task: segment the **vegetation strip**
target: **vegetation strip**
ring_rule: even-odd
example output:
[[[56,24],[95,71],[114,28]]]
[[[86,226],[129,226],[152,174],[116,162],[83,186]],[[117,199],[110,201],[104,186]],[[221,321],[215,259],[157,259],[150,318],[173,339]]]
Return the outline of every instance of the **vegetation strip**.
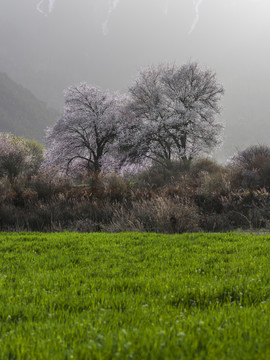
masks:
[[[270,357],[270,328],[269,323],[270,301],[270,273],[269,262],[270,236],[256,236],[231,233],[223,234],[194,234],[172,235],[132,233],[109,234],[99,233],[85,234],[71,233],[0,233],[0,359],[177,359],[266,359]]]

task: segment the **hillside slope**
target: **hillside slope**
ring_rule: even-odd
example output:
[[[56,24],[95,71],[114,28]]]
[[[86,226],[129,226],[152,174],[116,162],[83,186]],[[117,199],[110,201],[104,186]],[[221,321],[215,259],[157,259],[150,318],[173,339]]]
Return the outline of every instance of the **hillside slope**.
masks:
[[[56,111],[50,108],[43,102],[37,99],[30,91],[13,81],[4,73],[0,73],[0,132],[10,132],[19,136],[24,136],[28,138],[32,138],[42,142],[44,136],[46,127],[53,124],[57,119],[58,115]]]

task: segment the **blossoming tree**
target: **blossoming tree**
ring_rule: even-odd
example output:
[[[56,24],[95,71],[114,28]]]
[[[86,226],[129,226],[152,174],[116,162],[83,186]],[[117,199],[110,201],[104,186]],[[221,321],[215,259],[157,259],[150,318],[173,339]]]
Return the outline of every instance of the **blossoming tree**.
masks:
[[[155,67],[149,67],[141,72],[133,85],[129,90],[130,98],[128,105],[129,118],[122,141],[122,147],[127,153],[128,160],[132,162],[148,159],[163,164],[172,160],[180,160],[187,161],[198,155],[213,149],[219,143],[222,126],[215,118],[220,112],[219,103],[224,92],[223,87],[217,83],[215,73],[209,70],[201,70],[197,63],[189,63],[180,67],[168,65],[162,65]]]
[[[45,155],[47,165],[55,165],[68,172],[72,169],[78,168],[83,171],[98,173],[113,162],[113,155],[116,150],[116,146],[121,116],[120,117],[121,97],[117,95],[112,95],[107,91],[103,91],[94,87],[89,87],[87,84],[83,83],[78,86],[71,87],[66,91],[65,98],[65,106],[63,115],[52,128],[48,129],[47,136],[48,148]]]

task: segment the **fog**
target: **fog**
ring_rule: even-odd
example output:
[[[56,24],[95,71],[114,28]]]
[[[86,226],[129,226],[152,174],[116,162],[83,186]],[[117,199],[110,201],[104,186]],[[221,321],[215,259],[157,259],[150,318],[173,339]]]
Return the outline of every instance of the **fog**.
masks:
[[[83,81],[93,85],[123,92],[127,91],[138,71],[145,66],[162,62],[181,64],[190,61],[198,61],[202,66],[216,70],[218,81],[224,85],[226,92],[223,103],[222,120],[225,124],[223,148],[214,155],[220,160],[224,160],[238,149],[241,149],[250,144],[270,144],[269,117],[270,49],[269,45],[270,29],[270,0],[110,0],[57,0],[53,1],[27,0],[0,0],[0,71],[5,72],[13,79],[29,89],[38,97],[54,107],[61,110],[63,103],[63,90],[70,85]]]

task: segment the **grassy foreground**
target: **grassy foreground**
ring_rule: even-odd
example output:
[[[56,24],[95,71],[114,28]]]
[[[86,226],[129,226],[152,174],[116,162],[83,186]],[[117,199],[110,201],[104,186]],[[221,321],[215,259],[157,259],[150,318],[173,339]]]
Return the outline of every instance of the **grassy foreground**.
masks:
[[[200,234],[164,235],[131,233],[113,234],[88,234],[66,233],[51,234],[33,233],[0,233],[0,359],[177,359],[270,359],[270,237],[235,234]]]

